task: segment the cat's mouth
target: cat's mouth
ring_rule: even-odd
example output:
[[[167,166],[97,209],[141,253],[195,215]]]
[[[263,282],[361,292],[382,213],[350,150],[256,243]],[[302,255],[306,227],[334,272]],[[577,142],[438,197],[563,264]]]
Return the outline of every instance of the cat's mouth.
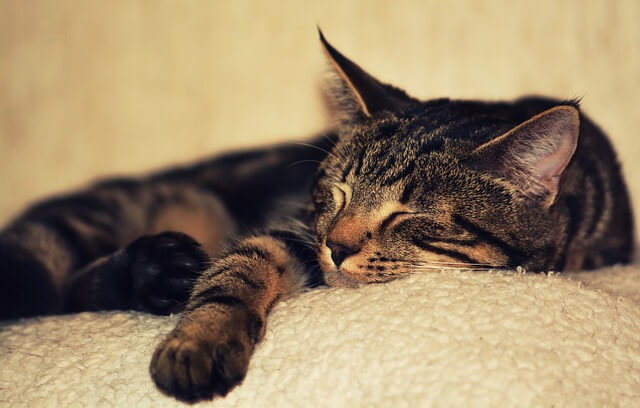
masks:
[[[331,259],[331,255],[330,250],[324,244],[319,251],[318,257],[320,266],[323,272],[325,282],[332,287],[343,287],[356,288],[362,286],[364,283],[357,280],[349,276],[349,272],[341,267],[336,267],[334,263]]]

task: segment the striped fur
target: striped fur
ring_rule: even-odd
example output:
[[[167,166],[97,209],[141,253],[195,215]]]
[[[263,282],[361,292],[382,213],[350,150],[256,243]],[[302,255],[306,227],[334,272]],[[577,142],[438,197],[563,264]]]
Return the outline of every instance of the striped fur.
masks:
[[[149,369],[159,389],[182,400],[191,401],[224,395],[244,378],[252,351],[264,335],[268,312],[282,299],[319,284],[354,287],[371,282],[385,282],[414,272],[452,268],[473,270],[522,266],[533,271],[584,269],[630,261],[633,245],[633,223],[628,196],[614,151],[603,132],[579,111],[578,102],[529,97],[510,102],[457,101],[442,99],[420,102],[394,87],[379,82],[333,48],[321,35],[323,46],[336,75],[329,88],[340,122],[335,130],[306,144],[281,146],[238,153],[144,177],[101,182],[85,190],[45,201],[27,210],[0,233],[0,317],[7,318],[85,310],[132,309],[161,314],[183,311],[178,325],[157,348]]]

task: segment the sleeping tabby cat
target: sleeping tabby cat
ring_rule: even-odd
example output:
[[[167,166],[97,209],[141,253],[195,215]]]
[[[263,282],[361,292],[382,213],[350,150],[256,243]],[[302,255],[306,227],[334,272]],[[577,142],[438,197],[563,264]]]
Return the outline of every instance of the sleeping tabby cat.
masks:
[[[321,43],[337,75],[329,91],[342,119],[334,132],[322,135],[308,145],[279,146],[223,156],[188,167],[177,168],[144,178],[111,180],[34,205],[0,233],[0,317],[7,318],[88,310],[131,309],[160,314],[183,311],[178,324],[154,353],[149,369],[160,390],[188,402],[223,395],[243,380],[252,351],[264,334],[268,313],[278,301],[305,288],[322,284],[356,287],[365,283],[384,282],[421,270],[451,267],[471,269],[522,267],[533,271],[589,269],[631,260],[633,242],[633,225],[628,196],[614,151],[604,134],[579,111],[578,102],[529,97],[510,102],[487,102],[440,99],[422,102],[391,86],[378,81],[333,48],[320,33]]]

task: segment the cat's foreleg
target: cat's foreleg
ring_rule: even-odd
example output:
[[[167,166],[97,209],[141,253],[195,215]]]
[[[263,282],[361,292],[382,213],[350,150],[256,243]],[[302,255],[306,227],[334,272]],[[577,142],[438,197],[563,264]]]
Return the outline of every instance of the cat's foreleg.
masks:
[[[66,289],[65,312],[76,312],[86,310],[136,310],[156,314],[167,314],[180,311],[184,306],[199,275],[210,265],[209,258],[197,241],[187,235],[176,232],[166,232],[158,234],[141,237],[123,249],[95,261],[73,276]]]
[[[271,236],[265,235],[245,239],[210,269],[201,275],[195,286],[184,313],[176,327],[156,349],[150,365],[150,373],[159,388],[168,394],[182,400],[193,401],[226,394],[245,377],[250,357],[256,344],[264,337],[267,314],[280,299],[301,290],[306,283],[302,262],[289,252],[284,242]]]

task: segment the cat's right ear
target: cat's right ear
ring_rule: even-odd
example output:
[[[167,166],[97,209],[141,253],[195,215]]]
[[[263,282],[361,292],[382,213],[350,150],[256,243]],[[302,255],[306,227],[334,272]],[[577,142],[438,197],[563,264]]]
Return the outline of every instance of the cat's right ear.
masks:
[[[335,75],[329,82],[326,90],[331,108],[337,110],[341,119],[349,121],[358,121],[374,115],[379,112],[386,111],[399,113],[405,111],[419,102],[412,98],[400,89],[381,82],[369,74],[334,48],[325,38],[322,31],[318,28],[321,43]]]
[[[477,148],[465,162],[474,169],[492,174],[510,183],[517,189],[528,206],[539,205],[547,209],[554,203],[559,192],[563,176],[577,148],[580,126],[580,117],[577,107],[569,105],[560,105],[540,113],[517,126],[501,136]]]

